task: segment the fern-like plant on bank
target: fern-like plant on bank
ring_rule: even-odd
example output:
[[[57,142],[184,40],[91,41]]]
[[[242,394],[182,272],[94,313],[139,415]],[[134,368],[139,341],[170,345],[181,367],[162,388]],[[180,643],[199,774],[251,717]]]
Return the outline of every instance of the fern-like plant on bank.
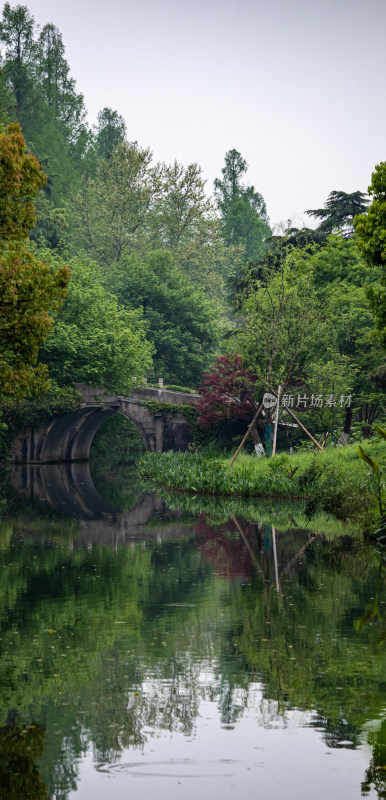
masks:
[[[365,461],[371,468],[372,472],[374,489],[374,494],[376,495],[381,519],[383,518],[385,510],[383,503],[382,493],[385,487],[385,483],[383,479],[384,467],[376,459],[371,457],[364,451],[360,445],[358,445],[358,453],[361,459]],[[386,430],[379,426],[375,426],[376,432],[386,441]]]

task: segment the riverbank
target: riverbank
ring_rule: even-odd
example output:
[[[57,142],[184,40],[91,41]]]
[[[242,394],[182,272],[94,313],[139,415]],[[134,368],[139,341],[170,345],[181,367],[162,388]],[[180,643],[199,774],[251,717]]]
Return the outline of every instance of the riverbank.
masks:
[[[357,444],[346,447],[331,447],[322,452],[300,451],[292,456],[284,453],[269,459],[243,455],[230,467],[230,458],[212,458],[202,454],[166,452],[154,454],[148,453],[140,460],[139,474],[154,491],[162,487],[169,492],[186,492],[191,494],[232,497],[261,497],[305,500],[306,515],[311,516],[318,511],[332,514],[339,519],[355,519],[370,520],[376,517],[376,487],[369,466],[359,457]],[[369,441],[364,444],[365,451],[379,463],[386,463],[386,446],[384,441]]]

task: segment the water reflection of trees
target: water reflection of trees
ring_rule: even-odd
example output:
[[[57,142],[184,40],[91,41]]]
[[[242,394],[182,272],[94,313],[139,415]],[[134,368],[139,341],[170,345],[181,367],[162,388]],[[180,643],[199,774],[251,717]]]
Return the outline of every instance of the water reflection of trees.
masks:
[[[379,556],[359,542],[311,538],[308,530],[276,531],[275,544],[280,584],[278,592],[274,566],[272,529],[236,518],[223,526],[211,524],[202,516],[189,538],[114,549],[98,545],[73,548],[74,525],[45,528],[43,520],[35,521],[35,531],[26,536],[22,526],[9,520],[0,555],[2,574],[0,597],[2,650],[0,666],[4,678],[0,692],[3,727],[8,708],[19,708],[21,726],[31,724],[31,714],[46,729],[42,775],[50,793],[64,799],[76,783],[76,759],[92,746],[97,763],[116,761],[125,748],[142,746],[158,729],[193,735],[202,699],[216,701],[223,726],[235,726],[247,708],[255,706],[262,725],[294,708],[316,710],[311,724],[322,731],[328,746],[357,746],[364,723],[379,716],[383,701],[385,657],[376,645],[379,624],[375,618],[357,632],[355,624],[376,588],[379,572]],[[381,787],[376,750],[366,781]]]
[[[367,795],[373,786],[376,790],[379,798],[386,798],[386,777],[385,773],[386,769],[386,720],[384,720],[381,725],[378,731],[370,733],[369,738],[369,742],[373,747],[371,761],[363,782],[361,788],[362,795]]]
[[[42,781],[36,762],[40,759],[43,753],[45,731],[42,725],[32,724],[23,726],[17,723],[16,715],[9,714],[9,722],[0,728],[0,800],[21,800],[25,798],[33,798],[33,800],[49,800],[46,786]]]

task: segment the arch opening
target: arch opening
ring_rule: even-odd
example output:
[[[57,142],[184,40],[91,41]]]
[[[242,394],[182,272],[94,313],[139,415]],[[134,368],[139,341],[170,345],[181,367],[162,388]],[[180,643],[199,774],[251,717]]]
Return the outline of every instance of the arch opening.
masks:
[[[135,420],[118,405],[112,406],[88,405],[59,418],[46,428],[37,445],[34,461],[46,463],[64,461],[78,461],[90,459],[90,453],[94,438],[109,418],[119,415],[126,418],[132,429],[137,430],[144,444],[145,449],[152,449],[146,434]]]
[[[104,501],[118,511],[123,512],[136,503],[143,490],[138,477],[137,468],[139,458],[146,452],[146,445],[142,433],[128,416],[119,412],[104,420],[96,432],[91,443],[89,464],[91,476],[97,491]]]

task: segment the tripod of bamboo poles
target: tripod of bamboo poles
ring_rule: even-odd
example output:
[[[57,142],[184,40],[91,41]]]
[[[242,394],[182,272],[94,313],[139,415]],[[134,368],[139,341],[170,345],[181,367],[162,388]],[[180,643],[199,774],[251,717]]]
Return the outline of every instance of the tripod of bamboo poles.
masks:
[[[276,406],[274,428],[274,435],[272,447],[272,455],[274,455],[276,451],[277,430],[278,428],[280,401],[282,388],[280,384],[276,393],[271,387],[268,387],[273,396],[276,397]],[[264,401],[262,401],[242,440],[230,462],[230,466],[231,468],[242,449],[250,433],[261,413],[264,406]],[[323,446],[316,440],[294,413],[288,406],[284,406],[283,410],[291,416],[310,439],[316,448],[323,451]]]

